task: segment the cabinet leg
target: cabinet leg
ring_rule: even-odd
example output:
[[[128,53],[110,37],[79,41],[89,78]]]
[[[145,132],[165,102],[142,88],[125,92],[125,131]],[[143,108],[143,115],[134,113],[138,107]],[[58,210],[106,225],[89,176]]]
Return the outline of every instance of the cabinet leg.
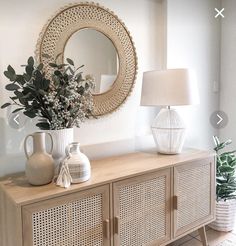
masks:
[[[198,230],[200,236],[201,242],[202,240],[202,245],[204,246],[208,246],[207,238],[206,235],[205,226],[204,226],[199,229]]]

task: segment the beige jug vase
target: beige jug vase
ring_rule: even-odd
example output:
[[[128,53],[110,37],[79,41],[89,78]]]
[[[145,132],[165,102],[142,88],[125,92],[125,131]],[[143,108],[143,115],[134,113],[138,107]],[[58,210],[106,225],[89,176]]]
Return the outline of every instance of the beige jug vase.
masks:
[[[42,132],[36,132],[32,134],[27,136],[24,141],[24,146],[25,154],[27,158],[25,173],[29,183],[33,185],[42,185],[47,184],[51,182],[54,176],[54,161],[51,154],[52,154],[53,146],[53,142],[51,134]],[[27,148],[27,141],[29,137],[33,137],[33,153],[29,156]],[[46,152],[45,143],[45,135],[48,134],[51,140],[51,149],[49,153]]]

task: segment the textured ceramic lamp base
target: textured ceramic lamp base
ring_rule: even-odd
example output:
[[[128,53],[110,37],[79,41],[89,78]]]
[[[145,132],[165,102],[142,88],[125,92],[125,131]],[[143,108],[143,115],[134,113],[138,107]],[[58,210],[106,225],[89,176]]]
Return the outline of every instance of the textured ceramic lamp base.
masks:
[[[176,154],[181,153],[185,138],[185,133],[186,131],[184,122],[176,111],[176,110],[168,108],[163,108],[159,113],[155,119],[153,123],[151,128],[158,152],[164,154]]]

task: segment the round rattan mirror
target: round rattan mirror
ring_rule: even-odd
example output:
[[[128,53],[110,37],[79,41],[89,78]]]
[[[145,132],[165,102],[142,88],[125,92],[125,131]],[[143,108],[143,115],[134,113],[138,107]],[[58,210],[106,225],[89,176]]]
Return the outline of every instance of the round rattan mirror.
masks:
[[[71,37],[77,32],[84,29],[92,29],[106,36],[113,44],[116,50],[118,59],[118,66],[117,74],[110,89],[103,92],[94,94],[94,116],[101,116],[113,112],[116,110],[123,104],[131,92],[134,84],[137,70],[137,60],[135,48],[129,32],[125,26],[114,13],[98,4],[90,3],[80,3],[65,6],[50,19],[41,32],[37,45],[36,54],[38,61],[43,63],[46,71],[47,72],[49,68],[48,63],[53,61],[56,56],[62,53],[63,55],[59,57],[59,62],[63,62],[64,53],[66,44]],[[43,54],[48,54],[51,58],[51,60],[43,57]],[[86,66],[82,61],[80,62]]]

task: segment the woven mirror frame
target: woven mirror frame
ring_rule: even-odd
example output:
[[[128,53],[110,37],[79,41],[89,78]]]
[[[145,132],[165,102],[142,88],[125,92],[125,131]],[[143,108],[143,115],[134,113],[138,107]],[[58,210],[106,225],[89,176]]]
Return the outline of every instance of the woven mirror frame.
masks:
[[[113,112],[119,108],[126,100],[133,88],[135,82],[137,70],[137,60],[136,51],[130,34],[125,25],[113,12],[108,9],[103,7],[98,4],[85,2],[87,3],[70,4],[64,7],[57,12],[47,23],[40,34],[36,50],[36,56],[37,62],[43,62],[46,74],[50,72],[50,68],[48,64],[53,61],[58,54],[62,54],[58,59],[58,63],[63,63],[65,46],[69,38],[76,32],[85,28],[91,28],[100,32],[110,39],[116,48],[119,59],[119,69],[116,80],[110,90],[100,94],[93,94],[94,104],[94,110],[93,114],[96,116],[102,116]],[[47,54],[52,58],[48,59],[43,57],[43,54]]]

